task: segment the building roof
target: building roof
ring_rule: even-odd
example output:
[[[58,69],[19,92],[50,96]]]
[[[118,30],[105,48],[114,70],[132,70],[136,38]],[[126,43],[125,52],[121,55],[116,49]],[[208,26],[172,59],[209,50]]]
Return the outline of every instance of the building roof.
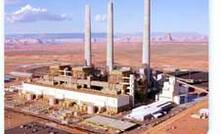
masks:
[[[86,119],[87,122],[99,125],[105,126],[116,129],[123,131],[127,130],[135,126],[137,124],[127,121],[123,121],[107,117],[97,115],[95,116],[94,116],[90,118]]]
[[[20,77],[32,77],[33,74],[32,73],[22,72],[14,71],[9,73],[11,74],[9,75]]]
[[[122,68],[115,69],[111,71],[111,74],[121,74],[126,72],[130,72],[131,70],[131,68],[129,67],[120,67]]]
[[[132,112],[126,116],[127,118],[138,119],[138,120],[143,118],[148,115],[152,115],[162,111],[164,107],[166,107],[172,105],[173,103],[169,101],[159,101],[152,103],[148,105],[144,105],[136,108],[132,110]]]
[[[182,71],[178,72],[171,72],[167,74],[175,76],[178,78],[184,79],[188,80],[188,79],[196,81],[197,82],[191,83],[189,84],[206,89],[208,89],[208,79],[209,74],[208,72],[198,71]]]
[[[7,73],[4,77],[5,82],[6,81],[9,81],[13,79],[14,79],[16,78],[11,75],[7,75]]]
[[[121,94],[111,94],[103,93],[103,92],[91,89],[87,89],[83,88],[79,89],[71,88],[60,86],[56,86],[45,84],[40,83],[36,82],[26,82],[28,81],[24,82],[24,83],[29,84],[40,86],[48,87],[53,88],[64,90],[79,92],[88,94],[92,94],[102,96],[106,96],[114,98],[119,98],[124,97],[129,95]]]

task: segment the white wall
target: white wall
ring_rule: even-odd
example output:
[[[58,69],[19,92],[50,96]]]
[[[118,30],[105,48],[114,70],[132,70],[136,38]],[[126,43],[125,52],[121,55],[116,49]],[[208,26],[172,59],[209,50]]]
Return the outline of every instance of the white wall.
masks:
[[[23,83],[23,90],[35,94],[40,94],[52,96],[59,99],[68,99],[80,101],[88,103],[92,103],[96,106],[106,107],[104,106],[111,107],[115,107],[115,108],[130,104],[129,103],[129,96],[123,95],[125,96],[119,96],[118,98],[106,96],[97,95],[93,94],[67,90],[54,88],[36,85],[25,83]]]

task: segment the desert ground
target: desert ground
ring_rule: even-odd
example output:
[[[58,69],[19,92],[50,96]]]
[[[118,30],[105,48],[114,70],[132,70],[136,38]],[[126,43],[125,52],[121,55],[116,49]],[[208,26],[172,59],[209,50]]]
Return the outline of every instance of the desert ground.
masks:
[[[196,113],[202,108],[208,108],[208,100],[205,100],[201,102],[182,112],[159,125],[158,125],[155,127],[146,131],[147,134],[206,134],[208,130],[208,119],[202,120],[204,119],[196,119],[191,117],[191,114]]]
[[[61,125],[50,122],[46,120],[41,119],[39,118],[24,114],[15,112],[14,111],[6,110],[5,115],[5,129],[8,129],[16,127],[23,124],[27,124],[31,122],[39,122],[43,124],[47,124],[59,129],[63,130],[70,133],[77,134],[86,134],[86,132],[82,132],[82,131],[76,129],[72,129]]]
[[[5,129],[7,129],[15,127],[20,125],[23,124],[35,121],[39,121],[40,120],[31,116],[29,116],[22,114],[17,113],[7,110],[5,110]]]
[[[6,73],[14,69],[20,65],[24,65],[28,64],[37,63],[63,62],[75,64],[83,64],[84,62],[83,55],[84,57],[83,47],[82,43],[67,43],[65,44],[54,45],[40,44],[35,44],[16,46],[7,46],[5,49],[5,71]],[[207,43],[173,43],[165,42],[163,43],[152,43],[151,48],[151,67],[156,68],[181,68],[203,70],[208,71],[208,48]],[[114,57],[115,55],[115,64],[122,66],[132,66],[137,67],[141,66],[142,47],[141,43],[116,43],[115,46]],[[105,66],[106,62],[106,47],[105,43],[97,43],[92,45],[92,61],[95,66]]]

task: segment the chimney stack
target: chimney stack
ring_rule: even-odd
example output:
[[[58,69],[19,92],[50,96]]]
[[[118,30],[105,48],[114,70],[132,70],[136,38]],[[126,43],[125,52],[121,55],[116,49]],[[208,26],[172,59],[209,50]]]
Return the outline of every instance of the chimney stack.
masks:
[[[113,2],[110,0],[109,2],[108,0],[107,11],[107,67],[109,71],[112,71],[114,62],[114,41],[113,36],[114,38],[113,21]]]
[[[142,64],[146,67],[147,71],[147,78],[149,83],[150,79],[150,33],[151,35],[150,30],[150,4],[151,4],[150,0],[144,0],[144,24],[143,39],[143,46],[142,51],[143,49],[142,56]]]
[[[85,31],[84,36],[84,51],[85,65],[87,66],[91,66],[91,59],[92,59],[91,55],[92,57],[91,52],[91,14],[90,7],[91,6],[87,5],[85,7],[85,29],[84,33]]]

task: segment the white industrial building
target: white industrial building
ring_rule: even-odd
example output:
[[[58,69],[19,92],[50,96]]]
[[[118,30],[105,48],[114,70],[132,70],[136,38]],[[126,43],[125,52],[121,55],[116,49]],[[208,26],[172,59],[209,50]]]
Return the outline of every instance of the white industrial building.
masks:
[[[169,76],[169,81],[165,81],[163,84],[162,92],[160,94],[156,95],[156,100],[163,101],[171,101],[177,103],[175,104],[179,104],[186,103],[188,100],[188,87],[177,82],[176,77],[172,76],[170,78]]]
[[[14,71],[10,72],[10,75],[18,77],[25,77],[29,78],[33,76],[33,74],[31,73],[23,72]]]
[[[126,118],[130,119],[134,120],[133,119],[141,121],[147,120],[145,119],[157,118],[161,116],[162,116],[167,113],[167,111],[171,109],[172,108],[174,103],[170,101],[158,101],[153,103],[152,103],[148,105],[144,105],[136,108],[132,110],[132,112],[130,114],[126,115]]]
[[[199,111],[200,116],[207,116],[208,118],[209,114],[209,109],[207,108],[203,108],[199,110]]]
[[[72,100],[78,103],[93,104],[94,106],[101,107],[116,109],[120,109],[124,107],[128,107],[128,106],[130,103],[130,99],[128,95],[104,95],[100,93],[93,92],[88,90],[87,91],[81,90],[79,91],[75,90],[71,90],[54,87],[45,86],[29,83],[23,83],[22,86],[22,92],[26,93],[30,93],[38,95],[43,95],[53,97],[57,99],[64,100],[62,99]]]

